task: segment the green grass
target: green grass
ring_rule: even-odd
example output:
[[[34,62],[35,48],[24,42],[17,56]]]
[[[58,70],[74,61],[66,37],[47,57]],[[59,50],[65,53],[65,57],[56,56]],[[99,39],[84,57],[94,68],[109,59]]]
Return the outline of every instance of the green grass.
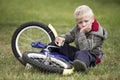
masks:
[[[107,1],[103,0],[58,0],[60,1],[54,0],[5,0],[0,0],[0,80],[119,80],[120,74],[120,53],[119,55],[120,46],[119,41],[120,43],[119,33],[120,35],[120,27],[119,29],[120,21],[120,1],[118,0],[111,0]],[[94,68],[90,68],[88,74],[76,73],[71,74],[73,75],[67,76],[63,76],[58,74],[52,73],[45,73],[38,70],[33,69],[31,70],[25,70],[25,68],[14,56],[11,49],[11,41],[12,35],[16,28],[21,24],[26,22],[33,21],[41,22],[45,24],[51,23],[55,28],[57,30],[58,34],[62,34],[67,32],[68,31],[75,25],[75,21],[73,17],[73,13],[76,7],[83,4],[85,4],[90,6],[93,10],[95,14],[97,19],[101,24],[104,28],[105,27],[108,32],[108,38],[105,42],[103,49],[104,53],[105,53],[103,58],[102,63]]]

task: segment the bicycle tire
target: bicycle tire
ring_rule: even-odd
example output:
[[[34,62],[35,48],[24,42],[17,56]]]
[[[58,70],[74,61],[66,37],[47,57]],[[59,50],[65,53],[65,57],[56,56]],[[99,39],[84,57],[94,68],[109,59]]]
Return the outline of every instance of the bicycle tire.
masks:
[[[64,75],[73,73],[73,69],[72,64],[71,64],[68,62],[62,59],[54,57],[51,57],[51,62],[55,64],[49,64],[51,65],[45,64],[41,61],[44,60],[46,57],[46,55],[40,53],[32,52],[25,52],[22,57],[22,59],[31,65],[35,67],[40,69],[41,70],[49,72],[59,73]],[[53,65],[56,64],[57,64],[57,66]],[[59,68],[58,66],[59,64]]]
[[[48,42],[46,43],[48,43],[54,40],[55,38],[54,34],[53,33],[48,27],[48,26],[42,23],[38,22],[28,22],[26,23],[25,23],[21,25],[20,24],[20,28],[19,26],[13,34],[11,42],[11,45],[14,56],[24,65],[26,65],[26,63],[22,58],[22,56],[23,52],[25,52],[25,51],[21,52],[20,53],[20,48],[18,44],[20,36],[24,33],[22,32],[24,32],[28,30],[29,31],[30,29],[31,31],[33,27],[33,30],[35,27],[36,31],[38,29],[42,31],[40,32],[44,31],[42,32],[48,36]],[[37,32],[39,32],[38,30]],[[47,39],[46,40],[47,42]]]

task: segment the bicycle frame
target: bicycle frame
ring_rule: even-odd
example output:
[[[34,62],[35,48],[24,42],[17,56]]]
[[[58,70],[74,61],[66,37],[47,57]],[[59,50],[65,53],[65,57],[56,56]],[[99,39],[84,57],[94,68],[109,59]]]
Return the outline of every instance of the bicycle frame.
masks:
[[[53,57],[65,60],[70,63],[72,63],[72,60],[71,60],[67,57],[57,52],[53,52],[52,50],[52,52],[48,50],[50,49],[47,48],[52,47],[57,47],[55,46],[50,46],[52,45],[48,46],[46,45],[48,44],[44,44],[41,42],[32,42],[32,44],[31,44],[33,48],[41,48],[43,50],[39,51],[43,54],[44,54],[49,57]],[[47,46],[47,47],[46,48],[46,46]]]

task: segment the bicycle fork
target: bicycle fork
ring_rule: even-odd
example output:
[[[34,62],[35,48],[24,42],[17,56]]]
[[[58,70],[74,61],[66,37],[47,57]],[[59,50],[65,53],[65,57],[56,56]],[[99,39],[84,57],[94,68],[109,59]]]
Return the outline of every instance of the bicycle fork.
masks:
[[[51,61],[51,57],[50,56],[49,51],[46,51],[45,53],[46,57],[44,61],[45,66],[46,65],[49,65]]]

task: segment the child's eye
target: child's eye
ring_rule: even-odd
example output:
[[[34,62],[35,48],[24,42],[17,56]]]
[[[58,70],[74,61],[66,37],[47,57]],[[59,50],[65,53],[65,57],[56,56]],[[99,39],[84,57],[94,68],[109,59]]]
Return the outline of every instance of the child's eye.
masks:
[[[82,21],[78,21],[78,24],[82,24],[84,22]]]
[[[85,22],[88,22],[88,20],[85,20]]]
[[[82,22],[79,22],[80,25]]]

